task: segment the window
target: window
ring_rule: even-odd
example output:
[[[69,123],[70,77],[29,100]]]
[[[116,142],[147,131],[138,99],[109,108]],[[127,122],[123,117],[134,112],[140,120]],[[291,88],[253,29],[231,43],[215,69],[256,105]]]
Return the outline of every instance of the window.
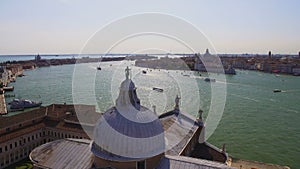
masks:
[[[22,127],[22,124],[19,124],[19,128]]]
[[[145,160],[143,161],[138,161],[136,167],[138,169],[146,169],[146,167],[145,162],[146,164]]]
[[[12,149],[12,144],[10,144],[10,149]]]
[[[17,147],[17,142],[15,142],[15,147]]]
[[[6,128],[6,132],[9,132],[10,130],[10,128]]]
[[[35,120],[32,120],[33,125],[35,122]]]
[[[0,147],[0,153],[2,153],[2,147]]]
[[[21,139],[20,141],[19,139],[19,145],[23,144],[22,143]]]
[[[8,150],[6,145],[5,147],[5,151],[7,151]]]
[[[32,140],[34,140],[34,134],[32,137]]]

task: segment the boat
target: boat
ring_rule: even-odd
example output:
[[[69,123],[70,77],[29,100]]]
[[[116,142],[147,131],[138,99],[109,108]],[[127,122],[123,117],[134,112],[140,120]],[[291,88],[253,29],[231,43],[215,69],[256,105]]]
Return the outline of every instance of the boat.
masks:
[[[300,76],[300,73],[296,72],[297,73],[293,73],[293,76]]]
[[[232,65],[231,65],[228,67],[229,68],[224,71],[226,75],[227,74],[232,75],[236,75],[236,72]]]
[[[275,69],[275,70],[270,71],[273,73],[280,73],[280,70]]]
[[[4,89],[2,90],[7,91],[13,91],[14,90],[14,86],[7,86],[2,88]]]
[[[160,92],[163,92],[163,89],[155,87],[153,87],[153,90]]]
[[[143,70],[142,73],[145,74],[148,72],[145,70]]]
[[[42,102],[37,102],[29,100],[23,99],[13,99],[10,103],[9,101],[10,109],[21,109],[30,108],[37,107],[41,106]]]
[[[204,81],[209,82],[216,82],[216,79],[210,78],[209,79],[208,77],[204,79]]]
[[[21,77],[26,76],[23,74],[20,74],[16,76]]]
[[[15,94],[6,94],[3,96],[8,97],[15,97]]]
[[[273,91],[274,93],[278,92],[282,92],[282,90],[278,89],[274,89]]]
[[[101,70],[101,67],[99,66],[98,65],[97,70]]]

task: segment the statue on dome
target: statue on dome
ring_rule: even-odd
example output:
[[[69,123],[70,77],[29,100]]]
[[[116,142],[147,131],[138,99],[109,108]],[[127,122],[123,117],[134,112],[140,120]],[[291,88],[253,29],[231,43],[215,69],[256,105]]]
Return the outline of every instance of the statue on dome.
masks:
[[[203,110],[199,109],[198,114],[198,120],[202,122],[202,120]]]
[[[128,65],[127,68],[125,70],[126,79],[129,79],[130,70],[132,69],[129,69]]]
[[[175,109],[179,110],[179,102],[181,98],[177,95],[176,94],[175,103]]]

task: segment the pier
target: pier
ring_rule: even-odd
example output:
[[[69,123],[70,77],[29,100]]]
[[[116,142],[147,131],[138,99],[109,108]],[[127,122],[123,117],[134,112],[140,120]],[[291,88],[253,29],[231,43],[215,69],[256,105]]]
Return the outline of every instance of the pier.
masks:
[[[0,115],[2,115],[7,114],[7,110],[5,101],[4,92],[4,90],[1,95],[0,93]]]

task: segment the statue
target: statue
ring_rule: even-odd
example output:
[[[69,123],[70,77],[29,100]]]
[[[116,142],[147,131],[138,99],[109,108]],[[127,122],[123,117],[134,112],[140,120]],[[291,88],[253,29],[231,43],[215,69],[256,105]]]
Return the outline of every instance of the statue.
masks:
[[[175,100],[175,109],[179,109],[179,104],[180,98],[177,94]]]
[[[157,114],[156,111],[156,106],[154,105],[151,107],[153,108],[153,112],[156,114]]]
[[[129,79],[130,70],[132,69],[129,69],[128,65],[126,69],[125,68],[125,73],[126,79]]]
[[[199,109],[198,114],[198,119],[202,121],[202,118],[203,110]]]

